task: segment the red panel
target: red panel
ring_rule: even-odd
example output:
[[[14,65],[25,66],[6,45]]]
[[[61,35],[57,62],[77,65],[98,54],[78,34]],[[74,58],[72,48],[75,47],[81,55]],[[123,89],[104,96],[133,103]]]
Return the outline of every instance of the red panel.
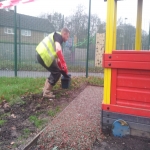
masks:
[[[117,80],[117,86],[126,87],[133,87],[137,88],[150,89],[150,75],[149,77],[147,76],[148,77],[143,76],[139,77],[139,75],[137,78],[137,75],[129,75],[131,76],[127,75],[129,76],[123,75],[125,76],[118,75]]]
[[[126,51],[122,50],[115,50],[111,53],[116,54],[149,54],[150,52],[149,50],[142,50],[138,51],[134,50],[124,50]]]
[[[128,107],[116,105],[110,105],[102,104],[102,109],[107,111],[120,113],[133,115],[146,117],[150,117],[150,110],[148,109],[143,109],[139,108],[141,109],[138,108]]]
[[[146,70],[150,70],[150,62],[135,62],[121,61],[105,61],[104,63],[104,67],[107,68],[117,68],[132,69],[137,69]]]
[[[113,104],[116,104],[116,89],[117,75],[117,69],[112,69],[112,77],[111,90],[111,102],[109,103]]]
[[[127,87],[117,87],[117,99],[124,99],[128,100],[139,101],[144,103],[144,102],[148,103],[146,102],[150,102],[150,89],[146,90],[148,89],[129,88]]]
[[[148,70],[139,70],[131,69],[133,70],[129,69],[118,69],[118,76],[123,74],[124,75],[128,77],[133,76],[133,75],[138,77],[142,77],[141,76],[145,78],[146,77],[148,77],[149,79],[150,75],[150,71]],[[144,77],[144,75],[145,75],[145,76]]]
[[[139,55],[135,54],[105,54],[104,57],[105,61],[128,61],[135,62],[133,61],[140,62],[150,62],[150,52],[147,54],[139,54],[141,55],[137,54]]]
[[[146,103],[134,101],[124,100],[119,100],[121,99],[117,100],[117,105],[125,106],[137,108],[148,109],[150,109],[150,103]]]

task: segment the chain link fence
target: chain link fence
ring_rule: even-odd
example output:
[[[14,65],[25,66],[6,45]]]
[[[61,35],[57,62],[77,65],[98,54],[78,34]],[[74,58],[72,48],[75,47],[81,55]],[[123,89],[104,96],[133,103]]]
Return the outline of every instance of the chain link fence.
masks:
[[[41,40],[46,36],[52,32],[57,31],[53,24],[50,22],[49,18],[35,17],[22,14],[16,13],[16,35],[15,32],[15,11],[13,10],[5,11],[7,10],[0,10],[0,68],[0,76],[6,76],[11,77],[15,76],[24,77],[47,77],[48,72],[37,62],[36,55],[36,47]],[[102,71],[102,67],[96,67],[95,64],[96,37],[96,32],[90,37],[89,54],[88,64],[89,68],[86,68],[87,56],[87,28],[83,36],[79,35],[72,34],[67,42],[63,44],[63,52],[65,59],[67,63],[68,69],[72,76],[86,76],[86,69],[88,69],[90,75],[94,76],[98,76]],[[62,19],[62,27],[69,22],[64,23]],[[16,52],[15,49],[15,44],[16,46]],[[60,27],[58,31],[62,28]],[[15,38],[17,39],[15,42]],[[15,66],[16,63],[16,68]]]
[[[45,12],[38,16],[32,16],[25,14],[15,13],[15,11],[10,9],[8,10],[0,9],[0,76],[4,76],[11,77],[15,76],[22,77],[47,77],[49,73],[37,62],[36,55],[36,47],[43,38],[49,34],[55,31],[60,31],[63,26],[68,27],[71,33],[69,40],[63,44],[63,52],[65,59],[67,63],[68,69],[72,76],[86,76],[86,72],[87,70],[90,76],[103,76],[102,59],[102,54],[104,53],[105,41],[105,29],[106,23],[101,21],[101,19],[96,15],[91,14],[91,19],[89,49],[89,56],[87,59],[88,29],[88,12],[84,12],[84,8],[79,5],[74,13],[69,16],[63,17],[65,16],[60,13],[55,12],[50,14]],[[130,50],[134,49],[135,33],[135,26],[118,20],[117,31],[117,50]],[[142,49],[145,50],[149,49],[149,34],[144,31],[142,33]],[[88,60],[88,68],[85,66]],[[39,7],[42,9],[44,6]],[[33,2],[31,5],[34,6]]]

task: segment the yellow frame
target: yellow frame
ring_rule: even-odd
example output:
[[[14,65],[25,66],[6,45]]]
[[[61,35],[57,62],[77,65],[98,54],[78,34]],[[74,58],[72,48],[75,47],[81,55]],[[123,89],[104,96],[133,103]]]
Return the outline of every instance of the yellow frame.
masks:
[[[142,26],[142,12],[143,4],[143,0],[138,0],[137,15],[136,31],[135,46],[135,50],[141,50],[141,38],[142,30],[141,32]]]
[[[116,48],[116,31],[117,13],[117,0],[107,0],[107,16],[106,33],[106,38],[105,53],[107,54],[111,54],[113,49],[114,51]],[[136,30],[135,45],[135,49],[137,50],[141,50],[141,37],[142,31],[141,33],[142,25],[142,14],[143,0],[138,0],[137,17]],[[104,69],[104,95],[103,104],[110,104],[111,85],[111,69],[105,68]]]
[[[116,28],[117,12],[117,1],[113,0],[107,0],[107,16],[106,33],[106,38],[105,53],[107,54],[111,54],[113,49],[116,49]],[[111,82],[111,69],[109,69],[105,68],[104,71],[104,99],[103,103],[106,104],[110,104],[110,98]]]

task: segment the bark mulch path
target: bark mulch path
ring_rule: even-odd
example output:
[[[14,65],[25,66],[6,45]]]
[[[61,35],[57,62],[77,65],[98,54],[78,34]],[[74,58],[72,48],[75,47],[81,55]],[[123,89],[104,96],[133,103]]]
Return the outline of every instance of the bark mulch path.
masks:
[[[49,124],[47,128],[41,135],[38,141],[36,149],[43,150],[60,149],[77,150],[89,150],[93,147],[92,146],[96,139],[100,139],[100,107],[102,99],[103,92],[103,88],[101,87],[87,86],[84,91],[80,93],[68,107],[56,118]]]

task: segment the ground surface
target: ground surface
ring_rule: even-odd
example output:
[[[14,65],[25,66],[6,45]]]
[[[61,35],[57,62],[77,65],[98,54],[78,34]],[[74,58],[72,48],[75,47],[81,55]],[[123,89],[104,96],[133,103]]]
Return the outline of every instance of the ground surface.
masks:
[[[102,98],[103,88],[99,87],[96,87],[88,86],[79,96],[75,98],[63,112],[48,125],[48,126],[38,140],[37,144],[36,146],[31,148],[30,150],[150,150],[150,141],[149,139],[133,137],[122,138],[118,138],[111,136],[104,135],[101,133],[100,118],[100,114]]]
[[[23,147],[36,136],[39,132],[43,128],[49,123],[43,133],[38,140],[37,144],[33,146],[30,150],[94,150],[150,150],[150,139],[130,137],[124,138],[116,138],[112,136],[108,136],[101,133],[100,118],[101,105],[103,93],[103,88],[94,86],[85,86],[88,84],[83,84],[79,88],[68,91],[63,91],[62,94],[58,89],[55,94],[60,93],[59,97],[54,101],[42,99],[42,96],[39,94],[33,94],[26,97],[22,97],[16,104],[12,106],[10,110],[3,110],[3,105],[5,105],[5,100],[0,105],[0,120],[5,120],[7,121],[3,126],[1,121],[0,122],[0,150],[22,150]],[[57,116],[54,118],[52,117]]]
[[[6,124],[2,125],[0,121],[0,150],[19,149],[21,150],[25,143],[26,144],[33,139],[34,136],[39,133],[39,131],[47,125],[47,123],[54,119],[52,117],[56,116],[85,88],[86,84],[85,83],[80,86],[80,88],[69,90],[63,90],[63,94],[62,92],[58,90],[54,90],[54,94],[56,94],[57,98],[53,100],[45,99],[42,98],[42,94],[34,94],[24,97],[18,98],[18,100],[15,100],[15,104],[11,107],[8,109],[3,109],[5,104],[8,104],[4,100],[0,105],[0,120],[4,120]]]
[[[92,150],[150,150],[150,139],[147,139],[135,137],[118,138],[112,136],[108,136],[107,138],[107,136],[102,140],[101,141],[101,142],[96,141],[93,146]]]

